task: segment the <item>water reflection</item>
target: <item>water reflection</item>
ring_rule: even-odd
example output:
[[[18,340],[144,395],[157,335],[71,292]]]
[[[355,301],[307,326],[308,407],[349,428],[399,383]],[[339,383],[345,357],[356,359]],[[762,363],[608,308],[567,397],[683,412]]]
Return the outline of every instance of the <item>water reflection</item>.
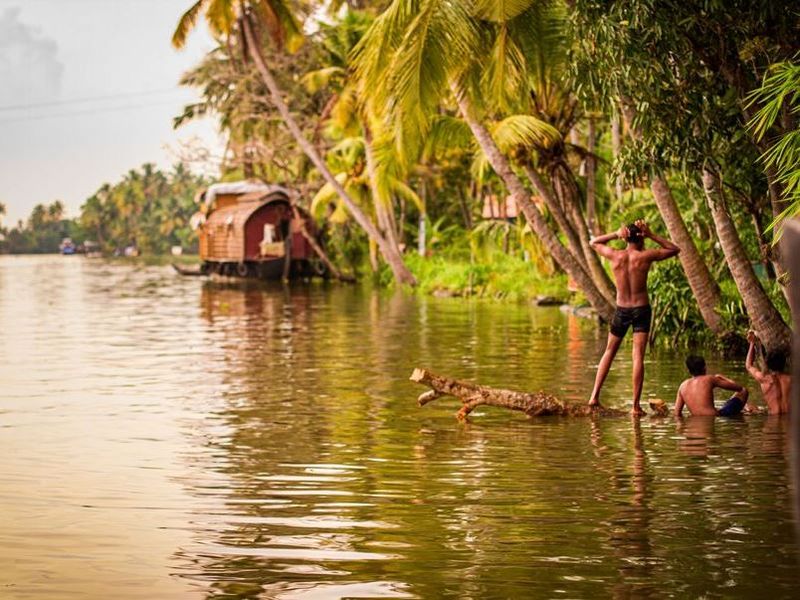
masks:
[[[792,595],[796,590],[797,555],[792,541],[785,419],[754,417],[732,420],[527,419],[483,406],[469,425],[453,420],[457,404],[443,400],[419,410],[408,374],[417,365],[512,388],[553,390],[570,401],[585,401],[603,340],[590,325],[553,309],[377,293],[361,287],[231,285],[176,279],[167,269],[53,259],[0,260],[0,377],[4,383],[0,433],[0,467],[2,588],[8,597],[253,598],[508,598]],[[681,357],[662,353],[648,357],[646,395],[670,398],[682,373]],[[607,401],[622,404],[629,398],[629,358],[622,355],[608,382]],[[719,369],[740,376],[741,364],[728,362]],[[86,350],[74,356],[62,350],[80,345]]]

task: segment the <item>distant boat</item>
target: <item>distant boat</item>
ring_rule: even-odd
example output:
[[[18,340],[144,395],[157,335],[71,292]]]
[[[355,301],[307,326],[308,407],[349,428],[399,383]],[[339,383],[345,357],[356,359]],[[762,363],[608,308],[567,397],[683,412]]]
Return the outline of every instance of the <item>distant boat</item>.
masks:
[[[64,238],[59,246],[59,250],[62,255],[72,255],[76,253],[76,245],[72,242],[71,238]]]

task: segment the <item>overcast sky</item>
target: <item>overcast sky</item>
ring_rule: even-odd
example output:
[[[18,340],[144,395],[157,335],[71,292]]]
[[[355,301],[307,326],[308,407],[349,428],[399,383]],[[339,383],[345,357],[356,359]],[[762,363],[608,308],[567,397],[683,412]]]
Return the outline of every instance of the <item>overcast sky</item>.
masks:
[[[130,169],[149,161],[165,167],[174,162],[180,140],[200,139],[200,143],[219,152],[220,144],[214,122],[206,119],[173,131],[172,119],[184,105],[198,98],[196,92],[177,86],[180,75],[196,63],[214,45],[202,21],[182,52],[175,51],[170,44],[171,33],[181,14],[193,0],[0,0],[0,201],[7,205],[8,214],[2,221],[9,225],[28,215],[33,205],[60,199],[65,203],[69,216],[76,216],[83,201],[105,182],[113,182]]]

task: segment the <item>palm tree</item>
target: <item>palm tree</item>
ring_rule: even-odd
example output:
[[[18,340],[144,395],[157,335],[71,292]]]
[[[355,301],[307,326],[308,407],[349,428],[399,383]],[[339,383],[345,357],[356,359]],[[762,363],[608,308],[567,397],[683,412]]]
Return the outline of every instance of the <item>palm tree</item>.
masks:
[[[721,183],[720,175],[709,167],[704,167],[702,175],[703,187],[726,261],[745,305],[747,312],[760,339],[768,351],[775,351],[788,354],[791,341],[791,331],[761,285],[753,269],[727,207]]]
[[[375,22],[356,49],[356,69],[364,88],[372,91],[367,103],[369,111],[383,119],[389,134],[396,142],[398,155],[410,164],[418,155],[430,130],[431,116],[438,113],[441,103],[453,100],[489,163],[515,198],[535,234],[540,238],[559,266],[573,278],[602,318],[610,319],[613,312],[612,304],[593,279],[584,253],[582,260],[562,245],[514,169],[511,159],[503,153],[485,123],[490,113],[524,103],[529,91],[529,64],[523,50],[513,40],[534,28],[530,25],[542,16],[536,3],[531,0],[499,3],[488,0],[476,0],[472,3],[455,3],[444,0],[395,0]],[[552,126],[529,115],[528,126],[535,124],[536,133],[542,141],[549,136]],[[493,83],[494,92],[483,93],[487,82]]]
[[[173,45],[180,49],[185,43],[187,34],[194,26],[201,13],[205,13],[206,19],[213,33],[220,37],[228,39],[234,33],[240,34],[245,48],[268,90],[270,99],[298,145],[330,186],[335,190],[354,219],[378,247],[398,282],[412,285],[416,285],[416,280],[404,263],[399,251],[376,227],[330,171],[316,147],[305,137],[290,109],[278,84],[269,67],[261,45],[262,31],[266,31],[269,37],[279,49],[285,47],[290,51],[299,47],[303,40],[301,28],[286,0],[197,0],[180,19],[172,39]]]

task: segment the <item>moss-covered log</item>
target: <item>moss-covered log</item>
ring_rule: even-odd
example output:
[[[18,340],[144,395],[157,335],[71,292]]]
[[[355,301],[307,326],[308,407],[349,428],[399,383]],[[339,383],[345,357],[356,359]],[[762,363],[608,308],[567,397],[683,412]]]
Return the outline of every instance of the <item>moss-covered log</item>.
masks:
[[[461,400],[462,406],[456,415],[460,419],[464,419],[477,407],[482,405],[495,406],[522,412],[531,417],[542,416],[621,416],[629,413],[621,410],[608,408],[591,408],[587,405],[579,405],[564,403],[551,394],[544,392],[529,393],[490,387],[438,375],[426,369],[415,368],[409,380],[432,388],[421,394],[418,399],[419,406],[423,406],[443,396],[452,396]]]

